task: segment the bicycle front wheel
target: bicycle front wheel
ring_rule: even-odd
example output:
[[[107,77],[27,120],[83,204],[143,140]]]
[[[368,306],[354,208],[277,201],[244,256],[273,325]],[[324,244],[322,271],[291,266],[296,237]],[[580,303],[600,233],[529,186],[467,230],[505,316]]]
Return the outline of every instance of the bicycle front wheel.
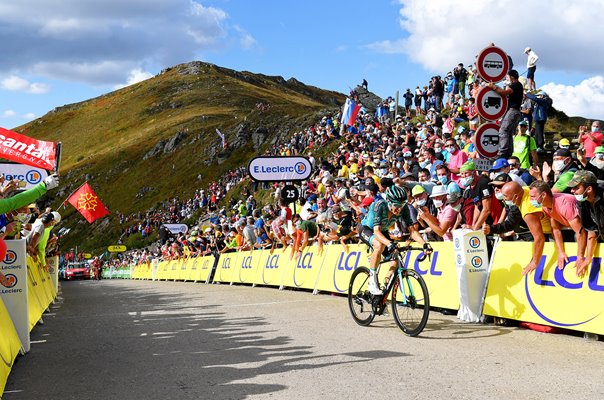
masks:
[[[420,334],[425,327],[429,317],[429,296],[426,284],[421,276],[414,270],[409,269],[402,271],[393,288],[391,301],[392,313],[397,324],[403,332],[412,337]]]
[[[358,267],[353,273],[350,280],[348,292],[348,302],[350,311],[353,318],[356,323],[362,326],[367,326],[372,322],[375,317],[375,314],[372,307],[372,297],[368,289],[368,284],[370,277],[370,272],[368,268],[364,267]]]

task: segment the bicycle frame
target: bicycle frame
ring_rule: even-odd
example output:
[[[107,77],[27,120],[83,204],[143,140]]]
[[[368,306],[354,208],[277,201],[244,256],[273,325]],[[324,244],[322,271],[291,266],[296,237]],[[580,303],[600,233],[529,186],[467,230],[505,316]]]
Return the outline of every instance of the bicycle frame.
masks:
[[[404,251],[402,255],[398,249],[395,255],[395,260],[397,264],[396,270],[392,275],[387,283],[383,294],[379,304],[379,314],[381,314],[387,305],[388,296],[391,292],[394,286],[395,282],[398,277],[399,281],[399,288],[403,288],[403,279],[407,279],[407,287],[409,288],[411,296],[415,296],[412,286],[407,277],[403,277],[403,273],[408,269],[403,260],[403,255],[406,254],[407,250]],[[379,274],[379,270],[382,264],[391,263],[393,259],[385,261],[381,261],[378,266],[377,274]],[[407,298],[403,295],[403,303],[407,306]]]

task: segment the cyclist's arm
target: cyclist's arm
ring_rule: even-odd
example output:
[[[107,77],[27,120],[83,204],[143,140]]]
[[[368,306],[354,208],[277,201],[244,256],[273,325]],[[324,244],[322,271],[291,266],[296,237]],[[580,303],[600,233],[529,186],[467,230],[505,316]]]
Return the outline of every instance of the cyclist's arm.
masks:
[[[380,229],[381,225],[376,225],[373,230],[374,234],[374,240],[378,240],[378,241],[386,246],[390,245],[391,241],[384,235]]]
[[[417,224],[413,224],[415,225],[412,225],[407,228],[410,234],[412,239],[416,242],[422,245],[426,243],[420,233],[417,227]]]

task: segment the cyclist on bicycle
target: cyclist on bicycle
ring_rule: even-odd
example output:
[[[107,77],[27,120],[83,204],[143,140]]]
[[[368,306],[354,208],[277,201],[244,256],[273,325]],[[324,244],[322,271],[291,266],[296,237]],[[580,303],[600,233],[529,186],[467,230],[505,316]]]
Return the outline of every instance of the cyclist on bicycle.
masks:
[[[372,203],[366,217],[362,220],[359,232],[360,238],[364,243],[373,248],[373,252],[370,259],[370,276],[368,287],[371,294],[376,295],[383,294],[378,282],[376,270],[381,260],[381,256],[390,257],[397,246],[396,242],[390,238],[388,230],[396,223],[402,233],[405,227],[410,234],[411,238],[422,245],[426,254],[432,254],[432,249],[430,244],[424,241],[418,230],[417,221],[413,219],[410,209],[407,204],[407,193],[404,188],[394,185],[386,189],[384,198]],[[396,261],[392,261],[386,278],[388,282],[397,266]]]

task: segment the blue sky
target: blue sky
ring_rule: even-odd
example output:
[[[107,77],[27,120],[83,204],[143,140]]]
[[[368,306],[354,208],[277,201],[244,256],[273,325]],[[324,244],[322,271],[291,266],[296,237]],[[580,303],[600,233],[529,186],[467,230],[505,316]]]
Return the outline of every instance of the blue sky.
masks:
[[[371,90],[383,97],[426,83],[433,74],[443,75],[460,61],[467,65],[486,44],[492,41],[510,53],[520,74],[526,70],[524,48],[530,45],[540,57],[536,77],[537,85],[544,88],[554,100],[554,105],[568,114],[604,119],[604,44],[597,32],[604,6],[601,1],[556,0],[546,3],[530,0],[520,3],[509,0],[457,1],[434,0],[360,1],[215,0],[211,1],[172,0],[22,0],[0,4],[0,50],[4,56],[0,61],[0,126],[10,129],[43,115],[58,106],[88,99],[152,76],[169,66],[197,59],[233,69],[294,78],[308,84],[345,93],[366,78]]]

